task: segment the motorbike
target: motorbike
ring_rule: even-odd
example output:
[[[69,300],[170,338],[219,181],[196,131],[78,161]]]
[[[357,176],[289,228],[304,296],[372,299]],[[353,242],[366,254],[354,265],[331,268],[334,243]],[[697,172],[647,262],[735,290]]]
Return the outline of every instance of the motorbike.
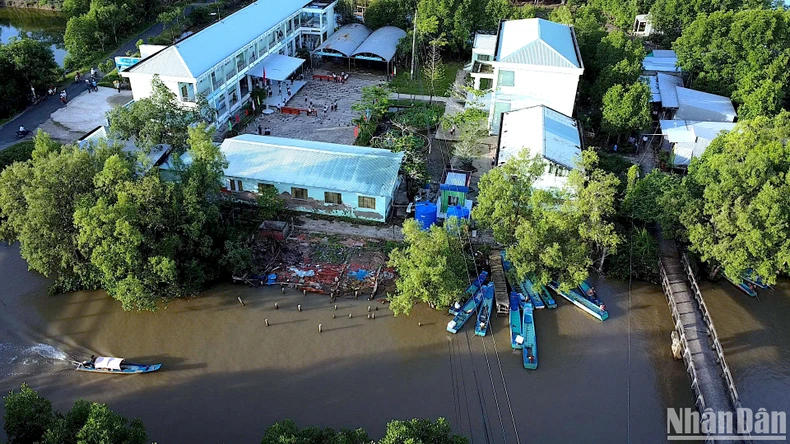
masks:
[[[23,131],[16,130],[16,137],[18,138],[22,138],[28,135],[31,131],[26,129]]]

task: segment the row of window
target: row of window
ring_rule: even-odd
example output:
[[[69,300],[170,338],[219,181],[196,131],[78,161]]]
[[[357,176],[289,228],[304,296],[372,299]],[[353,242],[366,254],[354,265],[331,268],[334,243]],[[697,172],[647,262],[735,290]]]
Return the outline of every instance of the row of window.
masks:
[[[358,196],[358,207],[368,209],[376,210],[376,200],[374,197]],[[324,192],[324,202],[331,204],[335,204],[339,205],[343,203],[341,193],[331,192]],[[303,188],[293,187],[291,189],[291,195],[293,199],[299,199],[304,200],[308,199],[308,190]],[[242,181],[232,179],[228,181],[230,191],[244,191]],[[264,183],[258,183],[258,192],[263,193],[266,189],[274,187],[273,185]]]

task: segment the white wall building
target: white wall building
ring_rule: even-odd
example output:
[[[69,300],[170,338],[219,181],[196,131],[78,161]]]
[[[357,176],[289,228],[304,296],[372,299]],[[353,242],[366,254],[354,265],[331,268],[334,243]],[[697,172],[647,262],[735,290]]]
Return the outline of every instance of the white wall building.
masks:
[[[570,171],[576,167],[576,163],[581,155],[582,143],[581,126],[576,120],[543,105],[503,113],[498,147],[496,155],[496,165],[500,166],[523,150],[528,150],[529,157],[540,156],[546,163],[545,173],[533,184],[534,188],[549,190],[565,188]]]
[[[498,132],[502,113],[543,104],[566,115],[573,114],[579,80],[584,71],[584,67],[573,27],[537,18],[502,22],[492,50],[493,36],[476,35],[472,64],[467,65],[478,89],[491,82],[492,93],[488,104],[489,116],[489,127],[492,133]]]
[[[259,0],[250,5],[175,44],[159,50],[120,74],[130,80],[134,101],[151,96],[151,81],[156,74],[169,89],[175,93],[181,102],[188,106],[195,103],[197,95],[203,95],[217,111],[219,123],[225,121],[249,98],[253,83],[251,72],[262,71],[260,67],[268,56],[275,54],[293,57],[300,46],[312,49],[318,46],[335,31],[335,0]]]

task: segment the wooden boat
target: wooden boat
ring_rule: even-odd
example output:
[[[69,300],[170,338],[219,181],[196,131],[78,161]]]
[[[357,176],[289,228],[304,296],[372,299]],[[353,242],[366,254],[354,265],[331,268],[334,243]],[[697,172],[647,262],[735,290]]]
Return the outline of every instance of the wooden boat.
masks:
[[[478,311],[477,322],[475,329],[475,334],[479,336],[485,336],[488,329],[493,308],[494,296],[494,283],[490,283],[482,288],[481,289],[481,293],[483,293],[483,297],[482,302]]]
[[[534,284],[530,278],[525,278],[523,285],[527,287],[528,291],[534,292],[544,302],[547,307],[552,309],[557,308],[557,304],[546,287],[542,285],[538,285]]]
[[[488,276],[488,271],[482,271],[475,281],[466,289],[459,302],[457,302],[450,307],[449,313],[453,315],[457,315],[463,303],[474,295],[482,286]]]
[[[599,307],[605,311],[605,304],[599,299],[596,291],[584,280],[579,286],[580,291],[581,295],[591,302]]]
[[[455,334],[459,330],[463,327],[467,320],[471,317],[482,301],[483,297],[483,289],[479,288],[473,297],[469,298],[452,320],[447,324],[447,331]]]
[[[603,321],[608,318],[608,313],[605,309],[605,306],[601,306],[597,305],[573,290],[566,292],[561,292],[559,289],[559,283],[553,280],[549,285],[550,288],[585,312],[599,320]]]
[[[536,335],[536,331],[533,316],[533,309],[532,304],[528,301],[522,304],[523,313],[522,322],[523,345],[522,346],[523,364],[526,369],[537,369],[538,363],[538,357]]]
[[[126,374],[135,374],[146,373],[156,371],[161,368],[161,364],[151,364],[153,365],[138,364],[125,362],[124,358],[108,357],[97,357],[91,360],[77,363],[76,370],[81,371],[103,373]]]
[[[743,276],[743,280],[761,289],[767,289],[769,286],[765,284],[762,278],[758,275],[751,269],[747,269]]]
[[[516,272],[511,263],[505,259],[505,253],[503,250],[501,253],[506,278],[512,289],[519,292],[524,296],[530,299],[535,309],[545,309],[545,304],[537,294],[526,287],[523,282],[518,279]]]
[[[523,338],[522,333],[522,321],[520,311],[521,302],[524,298],[518,293],[512,290],[509,297],[510,307],[510,318],[509,316],[510,323],[511,343],[512,349],[522,349],[523,339],[519,342],[519,338]]]
[[[747,282],[743,280],[735,280],[724,274],[724,278],[746,294],[751,297],[756,297],[758,292],[754,289],[755,285],[751,283]]]

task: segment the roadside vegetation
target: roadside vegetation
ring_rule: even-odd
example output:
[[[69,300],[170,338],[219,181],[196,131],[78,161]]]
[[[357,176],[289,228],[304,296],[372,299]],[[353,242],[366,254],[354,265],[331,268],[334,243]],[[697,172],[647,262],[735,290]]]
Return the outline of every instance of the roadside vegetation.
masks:
[[[0,151],[0,172],[8,166],[16,162],[23,162],[28,160],[32,157],[32,153],[35,145],[33,140],[26,140],[13,145],[12,145],[5,149]]]
[[[0,78],[4,79],[0,90],[0,119],[11,117],[33,102],[33,88],[37,97],[46,97],[47,89],[52,85],[57,85],[62,72],[55,61],[53,53],[49,45],[30,38],[19,38],[13,37],[7,44],[0,43]]]

